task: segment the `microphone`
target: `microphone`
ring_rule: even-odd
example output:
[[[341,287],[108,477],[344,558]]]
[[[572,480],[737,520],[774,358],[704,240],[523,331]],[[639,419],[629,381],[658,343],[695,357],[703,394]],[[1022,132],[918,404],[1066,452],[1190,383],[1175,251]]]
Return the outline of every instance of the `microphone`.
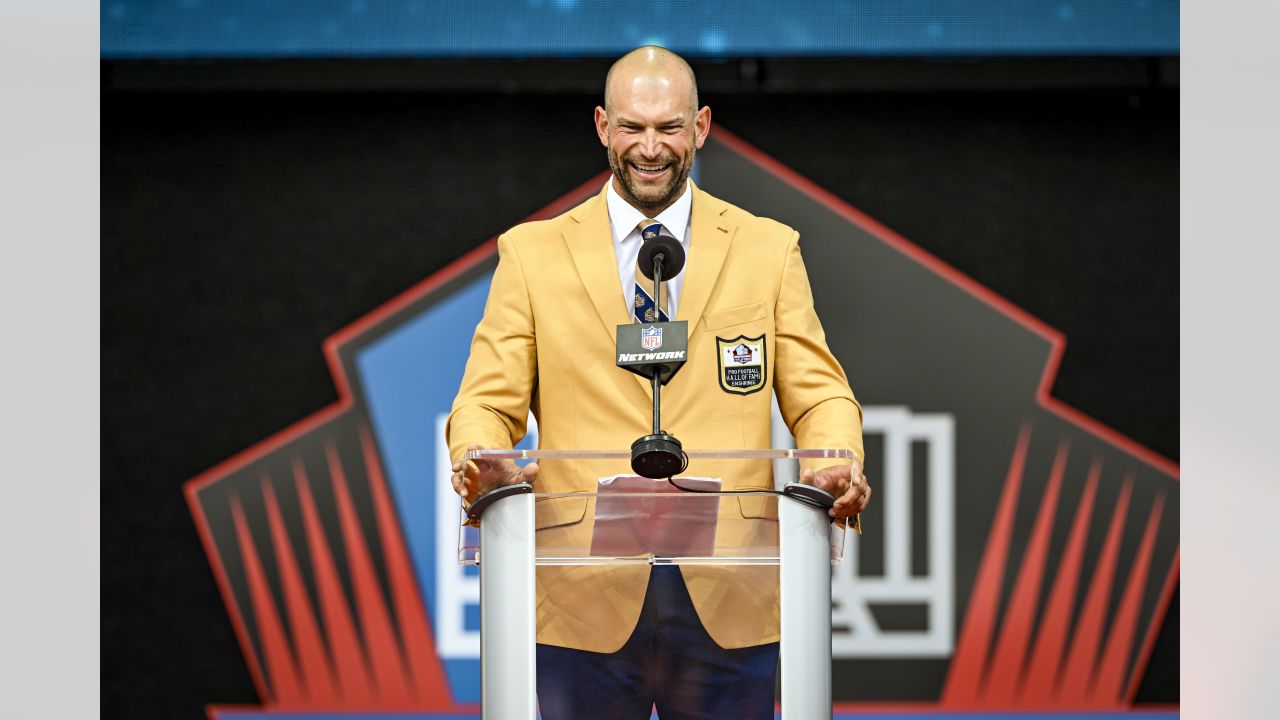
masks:
[[[655,280],[655,273],[660,269],[663,277],[668,280],[677,276],[683,269],[686,256],[682,245],[673,237],[659,235],[643,243],[640,250],[637,263],[640,271],[647,279]],[[655,265],[655,260],[660,258],[662,262]]]
[[[653,479],[669,478],[685,469],[687,460],[679,440],[660,428],[660,390],[685,363],[687,358],[688,330],[686,321],[649,323],[631,323],[617,326],[617,366],[650,379],[653,403],[652,432],[636,440],[632,445],[631,468],[640,476]],[[646,241],[641,247],[637,262],[641,273],[653,282],[653,299],[657,304],[661,282],[676,276],[683,269],[686,257],[682,245],[673,238],[659,235]]]

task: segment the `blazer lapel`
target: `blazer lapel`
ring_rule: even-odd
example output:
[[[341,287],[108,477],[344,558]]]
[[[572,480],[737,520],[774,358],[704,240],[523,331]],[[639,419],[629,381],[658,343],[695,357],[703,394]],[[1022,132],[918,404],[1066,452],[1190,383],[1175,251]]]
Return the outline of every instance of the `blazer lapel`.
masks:
[[[692,235],[690,243],[690,258],[685,271],[686,275],[681,293],[676,319],[688,321],[690,334],[694,331],[705,310],[734,236],[736,225],[726,217],[727,205],[699,189],[695,184],[692,208]]]
[[[618,269],[604,189],[596,197],[579,207],[572,216],[576,223],[563,233],[578,274],[609,338],[616,338],[616,326],[629,323],[631,318],[624,304],[621,289],[618,283]],[[640,392],[632,401],[645,404],[652,402],[649,380],[619,368],[616,372],[631,375],[634,384],[626,383]]]
[[[604,189],[596,197],[581,206],[572,216],[576,223],[568,228],[563,234],[579,276],[608,334],[613,337],[616,325],[627,323],[628,319],[623,302],[622,290],[618,285],[618,273]]]
[[[630,318],[622,301],[621,289],[617,284],[617,265],[604,190],[596,197],[579,207],[571,217],[576,221],[563,234],[580,279],[597,312],[605,331],[613,338],[617,325],[629,323]],[[694,186],[691,223],[690,259],[684,271],[686,275],[682,290],[676,319],[688,321],[690,334],[694,331],[705,310],[732,241],[737,226],[724,217],[728,206]],[[649,382],[637,375],[632,375],[637,386],[647,399],[651,390]]]

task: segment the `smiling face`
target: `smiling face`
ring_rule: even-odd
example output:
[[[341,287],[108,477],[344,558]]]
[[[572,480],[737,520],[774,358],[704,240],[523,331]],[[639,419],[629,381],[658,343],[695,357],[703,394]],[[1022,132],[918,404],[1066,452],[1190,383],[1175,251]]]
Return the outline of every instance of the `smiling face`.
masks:
[[[710,108],[698,109],[692,73],[679,57],[658,48],[640,48],[616,63],[606,83],[606,106],[595,109],[595,124],[601,142],[607,149],[615,189],[623,199],[649,217],[653,217],[672,204],[682,193],[693,166],[696,150],[702,146],[710,130]]]

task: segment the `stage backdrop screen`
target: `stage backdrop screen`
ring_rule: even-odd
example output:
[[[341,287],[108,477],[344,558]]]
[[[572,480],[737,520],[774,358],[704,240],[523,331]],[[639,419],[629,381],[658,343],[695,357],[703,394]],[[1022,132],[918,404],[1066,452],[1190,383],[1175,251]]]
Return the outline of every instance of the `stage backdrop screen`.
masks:
[[[103,0],[101,7],[101,53],[104,58],[426,57],[552,57],[615,56],[643,44],[661,45],[691,57],[789,56],[1176,55],[1179,50],[1179,4],[1178,0],[934,0],[853,2],[667,1],[621,3],[578,0],[507,0],[479,3],[460,0]]]

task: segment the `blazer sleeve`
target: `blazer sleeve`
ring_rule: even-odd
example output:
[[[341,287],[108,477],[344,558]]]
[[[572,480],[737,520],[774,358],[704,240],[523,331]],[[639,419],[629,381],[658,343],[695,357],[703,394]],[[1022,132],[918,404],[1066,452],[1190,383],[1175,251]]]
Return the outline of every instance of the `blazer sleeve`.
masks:
[[[525,274],[515,244],[504,234],[498,239],[499,262],[492,281],[483,316],[475,331],[462,381],[446,425],[446,439],[452,460],[460,459],[468,445],[476,444],[486,448],[510,449],[523,438],[536,377],[537,362],[533,315]]]
[[[861,464],[864,457],[862,437],[862,411],[849,385],[846,374],[828,347],[823,329],[814,308],[811,289],[798,244],[799,234],[793,232],[784,262],[783,275],[775,307],[776,354],[774,384],[782,416],[800,448],[851,449]]]

